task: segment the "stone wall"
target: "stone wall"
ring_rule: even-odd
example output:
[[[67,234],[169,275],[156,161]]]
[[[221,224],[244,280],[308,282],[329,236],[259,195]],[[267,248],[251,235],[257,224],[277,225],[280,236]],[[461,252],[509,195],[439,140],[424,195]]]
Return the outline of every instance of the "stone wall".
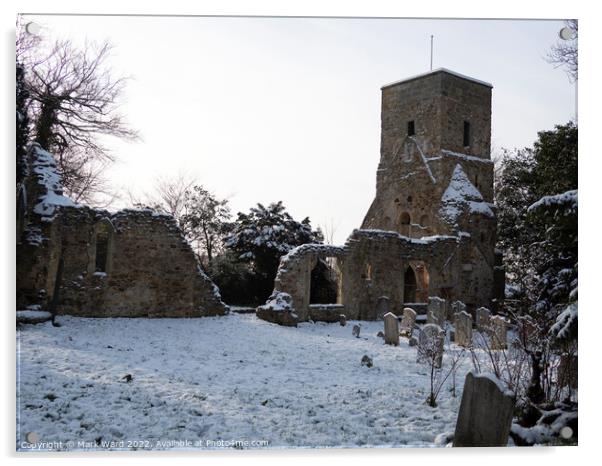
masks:
[[[285,293],[291,296],[293,309],[300,321],[309,320],[313,306],[309,302],[311,283],[311,271],[319,258],[336,257],[340,273],[337,303],[344,308],[343,313],[350,319],[373,320],[377,318],[377,304],[380,297],[387,296],[390,302],[390,311],[399,316],[403,313],[404,307],[411,306],[404,295],[406,289],[404,281],[408,268],[416,269],[418,263],[426,274],[424,296],[444,296],[448,299],[472,303],[487,302],[491,285],[485,282],[483,286],[467,286],[463,283],[477,283],[479,268],[466,268],[462,261],[469,257],[473,246],[469,236],[443,236],[420,239],[411,239],[394,232],[374,230],[355,230],[342,247],[322,245],[304,245],[295,249],[281,260],[275,284],[274,294]],[[424,310],[424,305],[414,305],[417,311]]]
[[[381,134],[381,154],[377,172],[376,195],[359,230],[355,230],[340,249],[309,244],[295,250],[282,259],[274,291],[290,294],[298,320],[307,320],[309,315],[310,275],[318,257],[336,256],[339,270],[339,290],[337,303],[344,306],[347,319],[375,319],[378,299],[386,295],[392,312],[400,316],[406,306],[422,312],[429,296],[438,296],[450,302],[458,300],[466,303],[467,310],[473,313],[478,306],[497,307],[503,298],[503,271],[499,255],[495,251],[497,221],[493,204],[493,163],[490,159],[492,85],[442,69],[382,87]],[[469,142],[464,144],[464,123],[469,125]]]
[[[26,190],[30,195],[24,230],[18,238],[17,249],[17,307],[22,308],[35,304],[47,309],[55,297],[57,313],[91,317],[193,317],[225,314],[229,308],[221,301],[219,290],[203,272],[196,257],[173,217],[148,210],[124,210],[114,213],[74,204],[63,196],[54,163],[48,153],[34,146],[30,153],[31,174],[41,173],[27,178]],[[54,296],[58,270],[61,260],[63,265],[58,297]]]

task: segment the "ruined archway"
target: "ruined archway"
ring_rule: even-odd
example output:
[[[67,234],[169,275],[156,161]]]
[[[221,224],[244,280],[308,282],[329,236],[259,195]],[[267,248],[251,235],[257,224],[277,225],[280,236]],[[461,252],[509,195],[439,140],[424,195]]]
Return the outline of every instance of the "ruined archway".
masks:
[[[414,271],[412,267],[408,266],[404,274],[404,288],[403,299],[404,303],[415,303],[416,301],[417,280]]]
[[[310,277],[309,304],[335,304],[339,302],[340,288],[340,271],[335,257],[319,258],[311,271]]]
[[[410,265],[406,268],[404,275],[404,290],[403,299],[404,303],[428,303],[430,276],[426,264],[422,261],[410,261]]]

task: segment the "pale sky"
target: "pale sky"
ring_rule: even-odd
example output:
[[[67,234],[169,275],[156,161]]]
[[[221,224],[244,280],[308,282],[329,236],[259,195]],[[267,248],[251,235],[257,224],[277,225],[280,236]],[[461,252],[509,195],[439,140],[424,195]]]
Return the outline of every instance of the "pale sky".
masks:
[[[142,142],[107,141],[118,162],[107,172],[114,189],[139,195],[152,191],[158,177],[189,175],[219,196],[229,198],[233,212],[247,211],[252,205],[282,200],[291,214],[299,220],[309,215],[314,227],[335,225],[334,243],[343,243],[352,230],[359,227],[375,193],[376,170],[380,155],[380,86],[429,70],[430,34],[434,35],[434,68],[444,67],[493,84],[492,141],[494,149],[531,146],[538,132],[574,118],[575,89],[562,69],[556,69],[543,59],[556,40],[562,21],[357,19],[210,18],[190,17],[116,17],[38,16],[29,18],[44,26],[45,38],[70,38],[77,42],[109,40],[115,46],[110,62],[116,76],[131,75],[121,110],[132,127],[140,131]]]

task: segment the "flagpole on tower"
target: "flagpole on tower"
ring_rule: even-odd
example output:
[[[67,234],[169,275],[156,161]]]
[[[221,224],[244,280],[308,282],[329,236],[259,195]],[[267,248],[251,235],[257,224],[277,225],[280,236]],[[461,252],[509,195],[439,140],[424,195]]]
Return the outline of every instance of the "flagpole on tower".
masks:
[[[432,72],[433,66],[433,35],[431,35],[430,38],[430,43],[431,47],[430,52],[430,69]]]

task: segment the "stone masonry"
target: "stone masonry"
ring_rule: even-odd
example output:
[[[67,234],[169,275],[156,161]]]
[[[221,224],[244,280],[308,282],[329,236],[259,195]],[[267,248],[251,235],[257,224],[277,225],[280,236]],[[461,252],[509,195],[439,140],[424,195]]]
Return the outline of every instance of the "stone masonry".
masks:
[[[495,310],[501,304],[504,276],[501,259],[495,250],[497,220],[493,203],[493,163],[490,158],[491,112],[491,85],[444,69],[440,69],[382,87],[381,154],[377,173],[376,196],[360,228],[354,231],[343,246],[303,245],[282,257],[273,292],[284,292],[292,296],[293,308],[300,321],[308,320],[310,313],[311,272],[318,259],[335,258],[338,281],[337,303],[345,309],[337,311],[352,319],[377,319],[378,298],[389,297],[389,311],[400,316],[405,306],[424,313],[429,296],[437,296],[449,302],[462,301],[473,316],[478,307],[485,306]]]
[[[148,210],[124,210],[114,213],[77,205],[63,195],[52,155],[33,144],[28,154],[29,175],[21,188],[27,193],[28,203],[22,212],[23,226],[17,237],[17,307],[22,309],[35,304],[45,309],[55,300],[57,313],[91,317],[192,317],[225,314],[228,308],[221,300],[219,290],[202,271],[195,255],[173,217]],[[60,282],[56,285],[61,261],[63,265]]]

